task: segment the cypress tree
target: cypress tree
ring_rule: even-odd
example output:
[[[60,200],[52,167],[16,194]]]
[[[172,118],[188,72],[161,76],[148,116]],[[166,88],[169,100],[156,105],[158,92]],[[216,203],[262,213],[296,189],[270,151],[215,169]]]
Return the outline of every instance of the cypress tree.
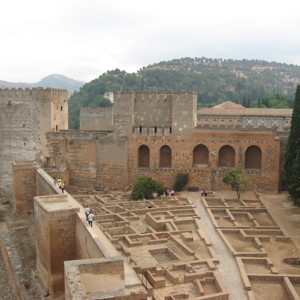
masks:
[[[296,205],[300,206],[300,85],[298,85],[296,91],[293,111],[291,123],[291,127],[288,139],[285,155],[285,159],[284,168],[285,174],[284,178],[287,185],[288,190],[293,200]]]

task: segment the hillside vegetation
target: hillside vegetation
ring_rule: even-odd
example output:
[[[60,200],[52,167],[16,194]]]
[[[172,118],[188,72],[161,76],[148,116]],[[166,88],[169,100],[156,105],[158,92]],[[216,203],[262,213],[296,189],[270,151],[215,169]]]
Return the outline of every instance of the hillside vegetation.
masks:
[[[166,61],[144,67],[136,73],[128,73],[119,69],[108,71],[100,76],[96,79],[84,85],[79,92],[75,92],[69,101],[69,122],[70,128],[78,128],[79,124],[79,115],[80,107],[93,106],[107,106],[111,104],[106,100],[101,96],[106,92],[111,92],[120,90],[131,91],[195,91],[198,95],[198,107],[203,107],[212,106],[225,101],[232,101],[243,105],[247,107],[292,107],[296,87],[300,82],[300,66],[257,60],[252,60],[212,59],[201,57],[203,58],[185,58]]]

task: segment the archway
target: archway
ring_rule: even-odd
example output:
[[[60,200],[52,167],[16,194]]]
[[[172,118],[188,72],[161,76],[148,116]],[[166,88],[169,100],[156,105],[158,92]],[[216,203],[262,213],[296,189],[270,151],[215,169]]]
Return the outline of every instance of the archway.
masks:
[[[209,156],[209,152],[207,147],[201,144],[199,145],[197,145],[193,150],[193,166],[203,165],[204,164],[208,164]]]
[[[138,168],[149,168],[150,156],[150,152],[149,147],[145,145],[141,145],[138,150]]]
[[[261,169],[262,153],[261,149],[257,146],[252,146],[248,147],[245,153],[245,169]]]
[[[223,146],[219,151],[219,159],[218,166],[221,167],[235,167],[235,151],[231,146],[227,145],[225,146]]]
[[[160,156],[159,167],[162,168],[171,168],[172,164],[172,152],[170,147],[166,145],[165,145],[160,148]]]

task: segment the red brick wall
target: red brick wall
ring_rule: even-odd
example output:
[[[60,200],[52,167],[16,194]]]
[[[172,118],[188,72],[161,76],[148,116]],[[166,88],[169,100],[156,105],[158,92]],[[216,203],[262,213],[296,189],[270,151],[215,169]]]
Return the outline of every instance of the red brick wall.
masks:
[[[196,130],[190,135],[174,135],[167,137],[131,137],[129,141],[129,171],[131,183],[135,181],[138,175],[148,175],[162,182],[170,188],[173,184],[177,172],[189,173],[189,181],[188,186],[195,186],[207,189],[229,189],[221,182],[224,175],[218,167],[219,151],[222,146],[229,145],[235,150],[235,166],[239,166],[244,167],[244,158],[247,147],[254,145],[257,146],[262,150],[262,166],[261,170],[246,170],[252,180],[253,187],[259,190],[277,191],[279,183],[279,163],[280,145],[273,132],[229,131]],[[209,151],[209,160],[207,166],[199,167],[193,167],[193,148],[200,144],[205,145]],[[168,145],[172,150],[172,168],[159,169],[159,150],[163,145]],[[150,168],[137,169],[138,153],[138,149],[140,145],[147,145],[150,150]]]

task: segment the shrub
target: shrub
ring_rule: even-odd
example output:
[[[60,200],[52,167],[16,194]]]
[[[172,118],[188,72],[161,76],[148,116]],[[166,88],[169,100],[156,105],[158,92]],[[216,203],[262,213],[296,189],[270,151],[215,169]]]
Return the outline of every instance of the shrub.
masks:
[[[173,189],[178,192],[179,191],[181,191],[185,184],[188,182],[189,178],[189,174],[187,173],[177,173],[175,177],[175,181]]]
[[[137,183],[134,186],[131,195],[132,199],[136,200],[141,199],[153,199],[153,193],[157,193],[158,197],[164,193],[165,189],[164,185],[161,183],[147,176],[140,176],[136,179],[138,179]]]

